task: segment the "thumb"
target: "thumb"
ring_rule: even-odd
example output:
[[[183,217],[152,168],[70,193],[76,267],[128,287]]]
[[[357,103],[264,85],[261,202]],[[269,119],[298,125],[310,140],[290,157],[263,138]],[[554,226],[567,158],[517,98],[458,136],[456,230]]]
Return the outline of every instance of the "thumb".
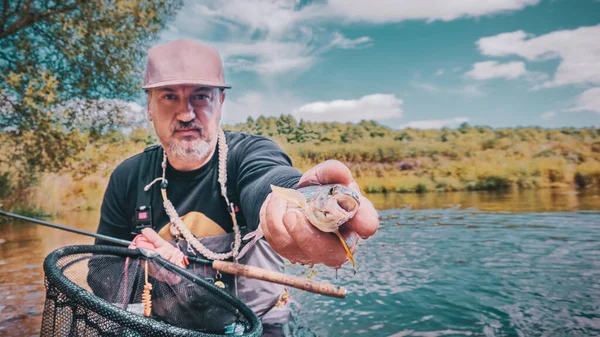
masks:
[[[154,247],[159,248],[163,247],[167,245],[170,246],[168,242],[158,235],[153,229],[149,228],[146,228],[142,230],[142,234],[150,244],[152,244]]]

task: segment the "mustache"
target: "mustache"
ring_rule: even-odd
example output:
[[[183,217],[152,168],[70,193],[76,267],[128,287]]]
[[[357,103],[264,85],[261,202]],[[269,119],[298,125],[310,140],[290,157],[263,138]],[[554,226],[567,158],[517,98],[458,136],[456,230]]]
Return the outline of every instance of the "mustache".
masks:
[[[197,130],[200,132],[203,130],[202,125],[195,120],[192,120],[187,122],[182,122],[180,121],[172,126],[171,130],[173,134],[174,133],[178,131]]]

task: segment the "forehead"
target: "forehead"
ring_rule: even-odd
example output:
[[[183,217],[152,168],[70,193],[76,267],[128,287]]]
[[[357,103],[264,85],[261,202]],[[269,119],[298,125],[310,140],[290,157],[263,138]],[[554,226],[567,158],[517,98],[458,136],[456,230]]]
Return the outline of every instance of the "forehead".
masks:
[[[187,85],[176,85],[174,86],[167,86],[153,89],[154,91],[158,93],[167,92],[208,92],[213,90],[217,88],[203,86]]]

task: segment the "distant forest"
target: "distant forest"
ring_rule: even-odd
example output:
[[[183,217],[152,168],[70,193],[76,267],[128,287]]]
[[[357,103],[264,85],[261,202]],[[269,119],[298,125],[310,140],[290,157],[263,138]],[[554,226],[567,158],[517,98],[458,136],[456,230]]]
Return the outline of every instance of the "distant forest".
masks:
[[[553,187],[582,188],[597,185],[600,181],[600,128],[573,128],[547,129],[536,127],[512,128],[493,128],[482,126],[474,126],[464,123],[455,129],[427,130],[412,129],[394,130],[371,120],[358,123],[317,123],[298,121],[290,114],[277,117],[248,118],[247,122],[225,127],[230,129],[263,135],[274,139],[292,156],[295,166],[306,169],[324,160],[335,159],[342,161],[349,166],[366,193],[385,192],[415,192]]]

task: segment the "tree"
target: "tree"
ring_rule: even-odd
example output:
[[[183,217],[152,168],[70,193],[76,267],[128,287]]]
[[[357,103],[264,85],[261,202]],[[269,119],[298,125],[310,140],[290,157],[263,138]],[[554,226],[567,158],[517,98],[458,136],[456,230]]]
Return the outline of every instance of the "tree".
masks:
[[[349,124],[346,130],[341,134],[340,138],[343,143],[351,143],[361,141],[364,135],[364,130],[360,127]]]
[[[14,167],[23,189],[35,182],[36,173],[57,171],[63,168],[68,160],[106,132],[123,124],[125,119],[123,106],[108,103],[110,99],[130,100],[139,94],[146,52],[167,22],[181,6],[181,0],[135,1],[72,0],[60,1],[24,0],[17,1],[4,0],[0,12],[0,132],[4,141],[2,146],[14,149],[7,158],[0,158]],[[88,118],[91,112],[103,109],[105,113]]]
[[[287,137],[288,142],[293,143],[299,143],[312,142],[320,138],[320,134],[313,129],[310,124],[301,119],[294,131],[289,135]]]
[[[284,115],[286,114],[282,114],[277,120],[276,122],[277,128],[277,133],[280,135],[289,136],[287,135],[292,135],[295,131],[297,127],[297,123],[294,117],[290,114]]]

